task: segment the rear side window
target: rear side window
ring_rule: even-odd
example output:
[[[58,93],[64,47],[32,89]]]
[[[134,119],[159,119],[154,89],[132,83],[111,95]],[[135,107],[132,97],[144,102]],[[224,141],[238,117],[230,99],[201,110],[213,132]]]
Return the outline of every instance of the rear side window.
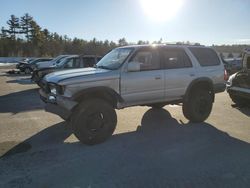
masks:
[[[216,52],[211,49],[207,48],[203,48],[189,47],[189,49],[196,58],[201,66],[212,66],[219,65],[220,63],[220,61],[217,54],[216,53]]]
[[[85,57],[83,58],[84,66],[85,67],[93,67],[94,66],[96,62],[95,61],[95,57]]]
[[[167,49],[167,48],[162,50],[162,60],[165,68],[168,69],[174,69],[181,68],[192,67],[192,64],[189,58],[183,49]]]

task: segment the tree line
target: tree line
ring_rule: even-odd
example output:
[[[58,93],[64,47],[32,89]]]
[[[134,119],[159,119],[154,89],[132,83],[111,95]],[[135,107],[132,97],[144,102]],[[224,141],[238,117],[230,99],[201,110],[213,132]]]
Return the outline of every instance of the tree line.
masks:
[[[41,28],[32,16],[27,13],[20,17],[20,18],[12,14],[7,22],[7,27],[2,27],[0,34],[0,56],[5,57],[13,56],[30,57],[52,57],[56,56],[60,54],[90,54],[103,55],[112,49],[116,47],[131,44],[149,44],[149,42],[140,40],[136,43],[128,43],[125,38],[120,38],[117,42],[106,40],[102,41],[95,38],[91,40],[87,40],[76,38],[71,39],[66,35],[60,35],[56,32],[52,32],[45,28]],[[211,46],[220,52],[226,52],[230,53],[235,52],[241,52],[244,48],[249,47],[245,45],[221,46],[215,46]],[[162,43],[162,38],[158,41],[154,41],[153,43]]]
[[[12,14],[7,22],[7,27],[2,27],[0,35],[0,56],[8,57],[9,56],[19,56],[28,57],[45,56],[52,57],[56,56],[60,54],[90,54],[103,55],[115,47],[120,46],[127,45],[128,43],[125,38],[119,39],[118,43],[109,40],[101,41],[94,38],[88,41],[83,39],[75,38],[71,39],[66,35],[62,36],[55,32],[51,32],[45,28],[41,28],[31,15],[27,13],[19,18]],[[139,41],[141,43],[145,42]]]

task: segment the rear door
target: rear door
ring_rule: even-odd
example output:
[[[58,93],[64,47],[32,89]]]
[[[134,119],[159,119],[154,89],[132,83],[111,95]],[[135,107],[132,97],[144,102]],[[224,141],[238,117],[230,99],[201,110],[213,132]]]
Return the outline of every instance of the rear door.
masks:
[[[213,82],[215,84],[224,84],[224,66],[222,62],[220,60],[218,55],[213,49],[205,47],[188,47],[188,48],[191,52],[197,61],[199,66],[197,69],[197,73],[199,77],[206,77],[210,78]]]
[[[126,72],[126,71],[121,74],[121,94],[126,103],[131,104],[135,104],[150,103],[156,101],[162,101],[164,98],[164,70],[161,69],[161,66],[158,49],[146,48],[138,51],[131,57],[128,63],[132,62],[136,62],[140,63],[140,70],[136,72]]]
[[[168,100],[167,101],[180,99],[183,97],[188,86],[195,77],[196,77],[194,68],[191,61],[189,57],[185,51],[185,49],[176,47],[176,48],[173,47],[169,48],[165,47],[167,48],[162,48],[161,53],[161,60],[164,67],[165,87],[165,100]]]

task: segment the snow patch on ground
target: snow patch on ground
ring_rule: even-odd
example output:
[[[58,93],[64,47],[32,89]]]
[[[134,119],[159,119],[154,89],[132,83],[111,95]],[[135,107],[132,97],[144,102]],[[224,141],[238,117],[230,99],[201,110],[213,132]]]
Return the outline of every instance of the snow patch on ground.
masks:
[[[18,63],[1,63],[0,61],[0,67],[4,66],[8,66],[15,65]]]

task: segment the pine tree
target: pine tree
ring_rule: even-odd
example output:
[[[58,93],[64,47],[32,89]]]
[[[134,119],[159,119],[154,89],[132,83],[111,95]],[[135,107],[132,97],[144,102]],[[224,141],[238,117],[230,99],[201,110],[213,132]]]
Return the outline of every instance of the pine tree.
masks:
[[[8,37],[7,32],[7,30],[3,27],[2,26],[1,31],[0,38],[3,39]]]
[[[8,27],[9,25],[9,29],[8,30],[4,30],[10,35],[10,38],[15,40],[16,38],[16,36],[19,32],[20,27],[19,22],[19,17],[18,19],[15,15],[11,15],[11,16],[10,20],[7,21]]]
[[[118,40],[118,45],[120,46],[124,46],[128,45],[128,43],[125,38],[122,38]]]
[[[31,24],[33,20],[33,16],[32,18],[27,12],[25,15],[21,17],[20,21],[20,25],[21,29],[20,33],[25,34],[26,40],[29,41],[30,41],[32,28]]]

